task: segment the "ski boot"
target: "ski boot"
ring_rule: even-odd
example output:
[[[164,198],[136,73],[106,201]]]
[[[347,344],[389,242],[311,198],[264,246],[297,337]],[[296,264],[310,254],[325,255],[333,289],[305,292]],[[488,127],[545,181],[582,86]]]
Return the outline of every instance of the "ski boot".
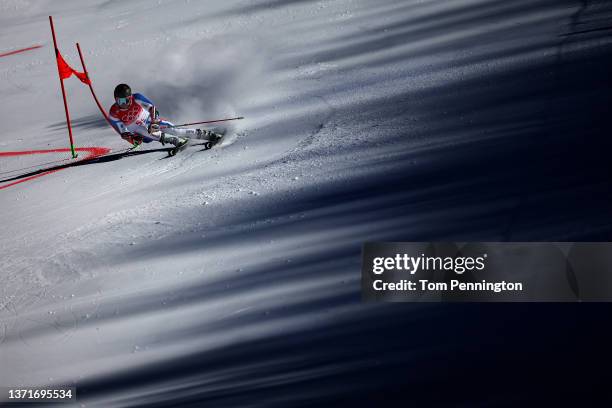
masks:
[[[218,134],[208,130],[196,129],[197,135],[197,139],[206,139],[210,142],[215,143],[219,141],[222,137],[222,136]]]
[[[173,156],[180,151],[184,150],[188,146],[189,139],[180,138],[176,136],[169,136],[162,133],[160,138],[160,142],[164,145],[167,143],[173,144],[175,147],[168,151],[168,156]]]

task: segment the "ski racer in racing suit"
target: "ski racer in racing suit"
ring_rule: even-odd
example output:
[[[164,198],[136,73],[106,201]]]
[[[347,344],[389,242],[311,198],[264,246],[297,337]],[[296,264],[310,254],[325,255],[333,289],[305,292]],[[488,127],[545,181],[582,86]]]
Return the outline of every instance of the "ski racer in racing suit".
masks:
[[[132,93],[128,84],[119,84],[114,91],[115,103],[110,107],[109,118],[113,127],[120,133],[122,138],[135,146],[143,143],[149,143],[155,140],[163,144],[168,143],[178,146],[184,144],[187,138],[193,138],[213,140],[218,136],[214,133],[209,131],[198,129],[175,128],[171,122],[161,120],[153,102],[140,93]]]

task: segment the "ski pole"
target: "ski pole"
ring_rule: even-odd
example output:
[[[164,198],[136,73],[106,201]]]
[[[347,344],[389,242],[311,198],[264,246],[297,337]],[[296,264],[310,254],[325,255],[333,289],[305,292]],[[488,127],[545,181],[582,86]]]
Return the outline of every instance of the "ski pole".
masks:
[[[168,126],[161,126],[160,129],[173,128],[187,126],[201,124],[213,123],[230,121],[244,119],[244,117],[233,117],[235,118],[230,118],[214,120],[203,121],[190,123],[186,123],[178,125]]]

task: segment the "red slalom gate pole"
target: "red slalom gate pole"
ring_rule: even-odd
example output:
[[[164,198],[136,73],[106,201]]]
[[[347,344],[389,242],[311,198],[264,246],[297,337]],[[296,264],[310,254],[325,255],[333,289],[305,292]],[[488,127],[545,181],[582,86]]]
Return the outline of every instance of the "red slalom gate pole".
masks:
[[[82,66],[84,72],[88,80],[88,85],[95,102],[103,116],[114,131],[115,130],[119,135],[119,133],[112,124],[108,115],[102,106],[97,97],[93,88],[84,60],[81,49],[79,43],[76,43],[76,45]]]
[[[71,153],[73,158],[77,158],[78,155],[75,152],[70,119],[65,90],[62,77],[61,76],[59,65],[58,66],[58,73],[63,99],[69,135]],[[54,44],[54,49],[56,57],[56,64],[58,59],[59,50],[58,50],[56,38],[52,16],[49,16],[50,25]]]
[[[214,123],[221,122],[244,119],[244,117],[233,117],[235,118],[230,118],[214,120],[203,121],[183,124],[171,126],[164,126],[160,127],[160,129],[171,128],[201,124]]]

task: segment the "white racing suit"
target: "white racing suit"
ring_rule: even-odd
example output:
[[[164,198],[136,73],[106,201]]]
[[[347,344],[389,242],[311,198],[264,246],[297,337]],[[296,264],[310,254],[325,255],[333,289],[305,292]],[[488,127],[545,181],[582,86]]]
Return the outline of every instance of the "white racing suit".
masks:
[[[111,106],[109,113],[109,118],[113,126],[120,134],[131,133],[142,137],[144,143],[149,143],[152,141],[160,141],[163,132],[165,142],[177,145],[179,142],[179,137],[186,137],[193,138],[197,137],[197,133],[196,129],[183,129],[168,127],[173,125],[172,123],[164,120],[159,121],[161,132],[149,133],[149,126],[151,123],[151,109],[155,105],[147,98],[143,94],[136,93],[130,96],[131,101],[130,105],[125,109],[121,109],[116,103]]]

